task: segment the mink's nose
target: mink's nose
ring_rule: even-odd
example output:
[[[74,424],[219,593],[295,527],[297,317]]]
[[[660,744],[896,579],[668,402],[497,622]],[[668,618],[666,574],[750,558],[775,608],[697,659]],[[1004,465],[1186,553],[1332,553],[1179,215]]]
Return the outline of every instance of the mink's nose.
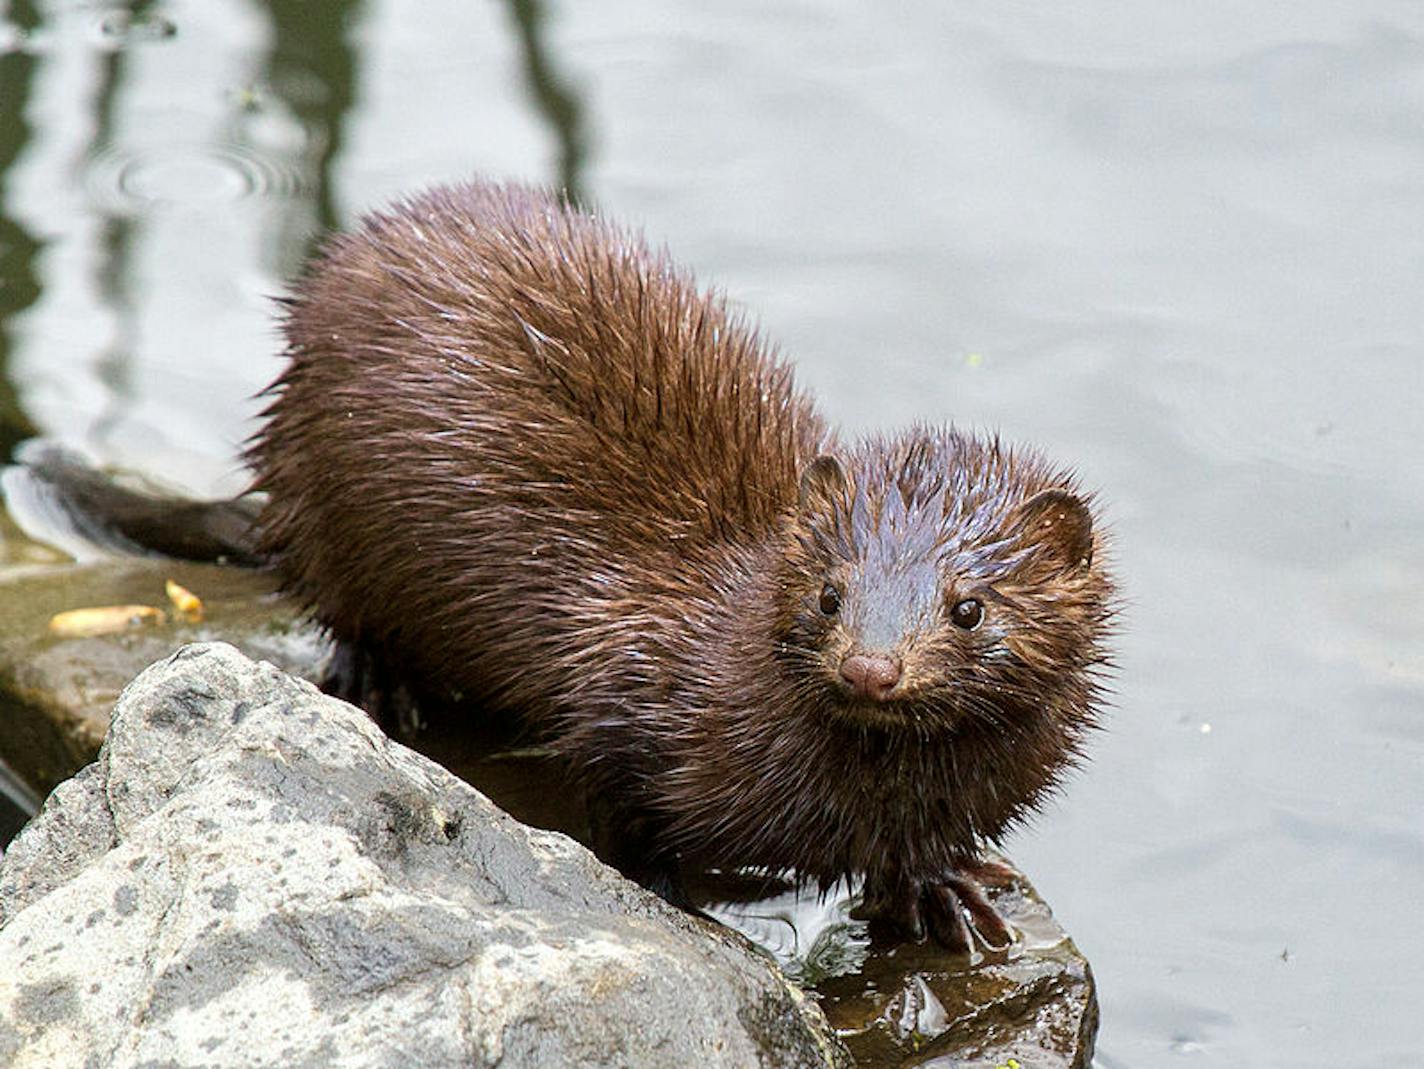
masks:
[[[854,654],[841,661],[840,672],[842,678],[849,683],[857,695],[877,701],[887,700],[901,677],[901,665],[899,659],[882,654]]]

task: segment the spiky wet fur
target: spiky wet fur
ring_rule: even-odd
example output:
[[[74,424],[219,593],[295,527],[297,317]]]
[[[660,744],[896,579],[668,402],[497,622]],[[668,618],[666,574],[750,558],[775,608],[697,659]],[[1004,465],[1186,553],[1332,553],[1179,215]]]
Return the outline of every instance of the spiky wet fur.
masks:
[[[286,584],[338,638],[377,653],[419,691],[459,692],[471,709],[513,709],[546,734],[590,784],[648,823],[661,846],[708,864],[760,866],[824,882],[862,872],[878,883],[937,879],[1029,812],[1075,758],[1095,715],[1111,593],[1095,524],[1093,552],[1081,562],[1060,560],[1020,530],[1015,509],[1038,492],[1075,483],[1034,454],[952,431],[923,429],[841,450],[786,368],[744,322],[638,237],[528,188],[478,184],[438,189],[398,204],[331,242],[288,306],[288,363],[248,457],[269,500],[261,545]],[[842,656],[892,622],[905,673],[894,700],[870,706],[847,693],[837,672]],[[799,481],[815,456],[838,453],[845,482],[806,496]],[[967,595],[986,601],[985,623],[970,632],[948,623],[948,607]],[[827,581],[844,589],[844,611],[830,620],[817,606]]]

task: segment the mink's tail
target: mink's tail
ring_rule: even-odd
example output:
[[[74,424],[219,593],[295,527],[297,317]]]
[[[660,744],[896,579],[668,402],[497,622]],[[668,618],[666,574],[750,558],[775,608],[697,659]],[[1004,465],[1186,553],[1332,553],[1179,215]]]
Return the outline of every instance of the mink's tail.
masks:
[[[197,501],[131,488],[120,483],[117,478],[96,468],[75,453],[43,439],[22,444],[16,455],[16,462],[0,471],[0,491],[9,514],[32,538],[54,545],[81,560],[114,555],[155,555],[195,561],[226,562],[255,567],[263,563],[257,551],[257,518],[263,505],[259,496],[251,494],[229,500]]]

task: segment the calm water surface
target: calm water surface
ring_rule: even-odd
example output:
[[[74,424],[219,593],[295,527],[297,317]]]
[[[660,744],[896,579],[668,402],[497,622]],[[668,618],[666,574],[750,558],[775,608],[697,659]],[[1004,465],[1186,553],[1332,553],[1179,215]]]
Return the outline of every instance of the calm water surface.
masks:
[[[270,305],[321,229],[419,184],[478,172],[562,183],[645,229],[759,317],[836,420],[853,430],[948,419],[1036,442],[1081,470],[1109,507],[1128,604],[1115,709],[1091,763],[1050,811],[1009,844],[1094,963],[1104,1005],[1100,1066],[1424,1066],[1417,1008],[1424,984],[1424,6],[1410,2],[1141,4],[746,3],[186,2],[127,4],[11,1],[0,24],[0,448],[40,431],[193,492],[228,493],[243,484],[235,457],[277,363]]]

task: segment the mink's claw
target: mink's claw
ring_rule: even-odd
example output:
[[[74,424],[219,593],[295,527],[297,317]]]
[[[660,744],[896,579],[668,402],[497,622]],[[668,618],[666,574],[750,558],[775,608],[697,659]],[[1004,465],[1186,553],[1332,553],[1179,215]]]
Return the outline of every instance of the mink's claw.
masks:
[[[861,904],[851,911],[852,918],[870,921],[873,932],[890,928],[897,934],[919,944],[929,936],[951,953],[970,953],[972,930],[989,949],[1002,950],[1013,942],[1013,931],[986,897],[977,877],[1008,870],[963,866],[947,873],[939,880],[896,879],[888,887],[880,881],[868,881]]]
[[[985,896],[982,886],[975,877],[967,874],[969,870],[963,870],[946,878],[944,886],[951,888],[960,905],[970,915],[974,928],[984,942],[992,949],[1004,949],[1013,942],[1014,936],[1009,925]]]

